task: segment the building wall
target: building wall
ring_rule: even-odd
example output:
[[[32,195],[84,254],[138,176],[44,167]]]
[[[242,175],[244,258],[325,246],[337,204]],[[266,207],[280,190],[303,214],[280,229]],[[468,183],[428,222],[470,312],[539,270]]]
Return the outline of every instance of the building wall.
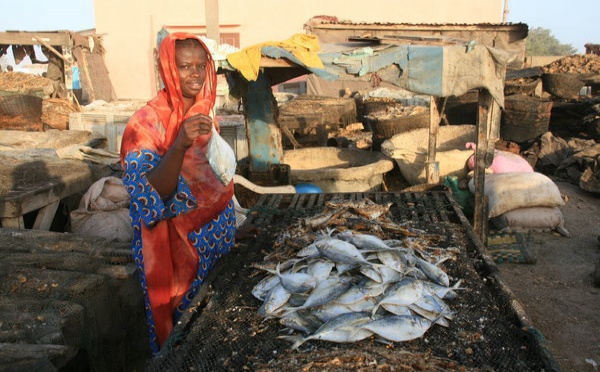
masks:
[[[327,15],[358,22],[405,23],[498,23],[502,21],[504,0],[372,0],[368,2],[351,0],[304,0],[300,1],[284,0],[218,0],[219,23],[223,32],[239,32],[240,47],[247,47],[261,42],[283,40],[297,33],[304,33],[303,24],[312,17],[318,15]],[[153,96],[156,90],[156,77],[154,71],[154,50],[157,32],[164,26],[206,26],[205,0],[179,0],[170,2],[162,0],[95,0],[96,33],[103,35],[103,44],[106,50],[105,59],[118,99],[147,99]]]

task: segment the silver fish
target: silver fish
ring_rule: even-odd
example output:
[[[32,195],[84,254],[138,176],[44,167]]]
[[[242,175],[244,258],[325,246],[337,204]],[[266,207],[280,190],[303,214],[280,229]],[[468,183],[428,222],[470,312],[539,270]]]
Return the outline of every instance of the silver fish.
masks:
[[[349,242],[354,245],[358,248],[365,251],[390,251],[395,249],[385,244],[383,240],[376,236],[367,234],[357,234],[350,231],[345,231],[337,234],[335,236],[340,239]]]
[[[343,314],[354,312],[351,308],[345,304],[340,304],[333,301],[318,307],[312,309],[312,314],[316,317],[323,322],[329,321]]]
[[[330,274],[332,270],[335,265],[336,264],[328,260],[319,260],[321,259],[311,262],[307,269],[307,273],[318,281],[327,278]]]
[[[383,295],[384,296],[373,309],[372,314],[375,314],[379,306],[387,303],[400,306],[407,306],[415,302],[424,295],[424,287],[421,280],[403,280],[396,285]]]
[[[252,292],[253,296],[262,301],[264,301],[269,293],[279,282],[279,277],[270,275],[266,277],[253,287]]]
[[[281,284],[285,289],[291,293],[303,293],[309,291],[315,287],[317,282],[315,278],[310,275],[305,273],[295,272],[296,273],[290,272],[280,273],[280,267],[279,264],[275,270],[266,270],[280,278],[279,279]]]
[[[387,316],[380,319],[374,320],[364,324],[361,327],[370,331],[388,340],[396,342],[401,342],[410,340],[421,337],[432,325],[432,321],[418,316],[409,316],[403,315],[395,316]]]
[[[413,315],[413,313],[409,307],[407,306],[402,305],[398,305],[391,303],[385,303],[380,306],[389,312],[395,315]]]
[[[300,335],[282,336],[277,337],[294,342],[291,348],[296,349],[305,342],[311,340],[322,340],[342,343],[355,342],[367,338],[373,333],[364,327],[370,320],[368,313],[356,313],[352,312],[344,314],[338,316],[325,323],[311,335],[304,337]]]
[[[290,328],[309,334],[313,333],[316,330],[324,323],[309,311],[293,311],[287,313],[280,318],[279,322],[283,325]]]
[[[316,244],[316,246],[322,256],[329,258],[336,263],[349,264],[354,264],[358,265],[362,264],[366,264],[370,265],[370,262],[366,261],[359,250],[352,244],[336,238],[320,239]]]
[[[449,278],[447,274],[441,269],[437,266],[417,257],[416,262],[417,267],[429,278],[434,281],[438,284],[448,287],[449,285]]]
[[[359,271],[364,275],[377,282],[384,283],[388,283],[397,282],[403,279],[404,275],[397,271],[385,265],[381,264],[374,264],[371,266],[364,266],[360,267]]]
[[[285,305],[291,296],[291,293],[284,288],[279,282],[269,293],[263,304],[259,309],[259,313],[266,315],[274,315],[277,310],[284,305]]]
[[[316,307],[321,306],[340,296],[340,295],[348,290],[352,283],[352,278],[348,276],[337,276],[328,278],[317,283],[317,286],[312,291],[304,304],[297,309]]]

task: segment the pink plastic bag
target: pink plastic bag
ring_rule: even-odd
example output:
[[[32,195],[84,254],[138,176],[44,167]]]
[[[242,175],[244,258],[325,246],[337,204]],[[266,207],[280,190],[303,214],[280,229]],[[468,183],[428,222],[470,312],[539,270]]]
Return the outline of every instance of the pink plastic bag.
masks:
[[[494,150],[494,159],[489,169],[494,173],[524,172],[534,172],[533,168],[524,158],[511,152],[499,150]],[[468,160],[467,163],[470,170],[474,170],[474,161],[475,155],[471,155]],[[467,142],[464,147],[476,150],[476,145],[472,142]]]

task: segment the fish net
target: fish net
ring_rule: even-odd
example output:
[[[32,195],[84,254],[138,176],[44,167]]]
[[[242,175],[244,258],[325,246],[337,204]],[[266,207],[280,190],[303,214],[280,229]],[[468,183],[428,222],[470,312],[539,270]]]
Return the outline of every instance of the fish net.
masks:
[[[543,337],[529,322],[520,306],[498,276],[496,266],[483,251],[468,222],[449,193],[444,191],[423,192],[262,195],[248,216],[248,221],[261,229],[255,241],[240,243],[229,255],[222,258],[188,312],[182,316],[160,354],[147,362],[146,371],[319,371],[372,370],[489,371],[543,371],[558,370],[557,364],[545,346]],[[338,343],[316,340],[307,341],[296,350],[291,350],[291,342],[277,337],[291,334],[276,318],[265,318],[257,313],[262,302],[252,295],[252,289],[265,275],[265,271],[255,268],[270,258],[293,258],[298,249],[294,249],[292,239],[283,244],[278,240],[288,232],[321,215],[329,201],[346,202],[365,200],[389,206],[389,217],[411,231],[422,231],[429,236],[437,236],[436,247],[442,250],[452,249],[457,258],[440,264],[454,283],[460,279],[462,289],[457,297],[447,302],[455,313],[448,327],[434,325],[420,338],[404,342],[381,343],[374,337],[351,343]],[[372,223],[367,218],[334,222],[355,229]],[[387,231],[386,239],[406,237],[405,233]],[[331,219],[321,223],[320,228],[331,227]]]

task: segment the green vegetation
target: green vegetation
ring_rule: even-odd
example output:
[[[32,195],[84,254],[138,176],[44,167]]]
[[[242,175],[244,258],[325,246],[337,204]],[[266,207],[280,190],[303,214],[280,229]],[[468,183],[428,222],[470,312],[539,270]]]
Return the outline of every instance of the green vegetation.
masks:
[[[532,56],[547,56],[566,55],[577,54],[577,49],[570,44],[561,44],[558,39],[552,35],[550,30],[539,27],[529,29],[528,37],[526,43],[526,54]]]

